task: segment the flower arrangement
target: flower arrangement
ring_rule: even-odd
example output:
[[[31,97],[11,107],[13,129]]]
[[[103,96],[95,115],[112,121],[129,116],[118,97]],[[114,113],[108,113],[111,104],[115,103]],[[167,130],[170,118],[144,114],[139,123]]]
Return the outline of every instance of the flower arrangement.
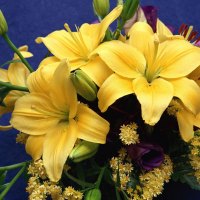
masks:
[[[19,177],[23,174],[27,175],[28,184],[26,190],[29,194],[29,200],[41,200],[49,198],[56,200],[72,199],[77,200],[84,199],[88,200],[117,199],[151,200],[161,194],[164,188],[164,184],[172,180],[189,184],[191,188],[200,190],[200,90],[200,54],[199,43],[200,39],[192,26],[181,25],[178,33],[173,33],[172,28],[165,25],[157,16],[157,10],[153,6],[141,7],[139,0],[132,0],[118,1],[116,7],[110,11],[109,0],[93,0],[93,9],[99,21],[89,24],[85,23],[72,32],[68,24],[64,24],[65,29],[52,32],[46,36],[37,38],[36,42],[41,43],[47,47],[49,53],[41,62],[35,71],[27,60],[32,55],[27,46],[16,48],[8,35],[8,27],[4,15],[0,11],[0,34],[14,53],[13,60],[6,62],[7,69],[0,68],[0,114],[12,113],[10,123],[6,126],[0,126],[0,131],[6,131],[14,128],[19,131],[15,141],[24,145],[27,152],[33,159],[12,165],[0,167],[0,199],[3,199]],[[6,175],[8,170],[19,169],[18,173],[10,182],[6,183]]]

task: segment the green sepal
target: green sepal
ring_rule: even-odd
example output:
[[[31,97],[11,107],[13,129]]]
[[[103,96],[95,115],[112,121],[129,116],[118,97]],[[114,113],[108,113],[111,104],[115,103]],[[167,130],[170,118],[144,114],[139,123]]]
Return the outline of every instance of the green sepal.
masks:
[[[86,193],[86,194],[84,199],[87,200],[101,200],[101,193],[100,189],[95,188],[90,190]]]

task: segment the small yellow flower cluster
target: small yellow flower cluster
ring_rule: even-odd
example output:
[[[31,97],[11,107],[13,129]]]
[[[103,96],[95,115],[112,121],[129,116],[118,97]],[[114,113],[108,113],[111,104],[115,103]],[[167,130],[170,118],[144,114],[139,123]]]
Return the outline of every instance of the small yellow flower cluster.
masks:
[[[140,176],[140,182],[142,186],[142,196],[141,194],[142,199],[146,200],[150,200],[162,193],[164,182],[169,182],[171,175],[173,171],[173,167],[171,159],[170,160],[169,156],[165,155],[165,158],[163,163],[159,168],[155,168],[151,171],[148,172],[143,175]]]
[[[172,100],[169,105],[167,109],[168,114],[172,116],[176,116],[176,114],[177,112],[182,110],[183,109],[180,104],[177,100]]]
[[[195,170],[194,175],[199,183],[200,183],[200,156],[199,158],[200,152],[200,141],[199,132],[196,132],[195,136],[190,140],[191,148],[191,154],[189,155],[190,161],[190,163],[193,169]]]
[[[75,190],[71,187],[66,187],[64,191],[63,191],[61,187],[54,182],[49,181],[47,177],[46,173],[42,160],[38,160],[33,163],[30,164],[28,170],[28,174],[32,175],[29,179],[28,184],[26,190],[29,194],[29,200],[44,200],[48,198],[50,196],[52,200],[80,200],[83,198],[83,194],[80,192]]]
[[[19,134],[18,132],[16,139],[16,143],[18,143],[25,144],[28,138],[28,135],[24,133],[20,132]]]
[[[34,177],[40,178],[44,180],[47,179],[47,175],[43,164],[43,162],[40,158],[40,160],[38,160],[30,164],[28,168],[28,174],[29,174]]]
[[[169,156],[165,155],[165,157],[164,161],[161,166],[145,173],[139,176],[139,185],[137,185],[135,190],[127,190],[127,192],[131,199],[138,200],[152,200],[154,196],[155,197],[162,193],[163,187],[165,182],[169,182],[169,180],[173,171],[173,167],[171,159],[170,160]]]
[[[117,157],[113,157],[110,161],[110,166],[113,172],[112,177],[113,175],[113,179],[116,183],[117,179],[117,175],[119,171],[120,182],[121,186],[121,189],[125,190],[127,186],[127,184],[130,180],[130,176],[132,171],[133,171],[133,167],[132,163],[131,163],[129,158],[128,158],[126,150],[123,148],[119,150],[119,156]]]
[[[122,125],[120,129],[120,131],[121,131],[119,135],[122,142],[122,143],[126,145],[135,144],[139,142],[139,135],[138,135],[136,130],[137,130],[138,127],[136,123],[132,122],[134,123],[131,123],[127,125]]]
[[[66,187],[63,193],[63,197],[68,200],[81,200],[83,197],[83,193],[81,193],[81,192],[74,189],[73,187],[69,186],[70,187]]]

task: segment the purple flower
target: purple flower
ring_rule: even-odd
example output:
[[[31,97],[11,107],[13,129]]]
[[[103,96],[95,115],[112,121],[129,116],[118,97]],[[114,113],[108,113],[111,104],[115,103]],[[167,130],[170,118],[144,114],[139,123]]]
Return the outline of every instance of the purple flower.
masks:
[[[155,33],[156,31],[156,27],[158,15],[157,17],[157,8],[153,6],[143,6],[142,8],[145,15],[146,19],[148,23],[152,28]]]
[[[142,142],[140,143],[127,146],[127,149],[128,153],[132,160],[134,160],[139,167],[146,170],[150,170],[161,165],[164,159],[164,153],[162,147],[159,146],[159,145],[147,143]]]

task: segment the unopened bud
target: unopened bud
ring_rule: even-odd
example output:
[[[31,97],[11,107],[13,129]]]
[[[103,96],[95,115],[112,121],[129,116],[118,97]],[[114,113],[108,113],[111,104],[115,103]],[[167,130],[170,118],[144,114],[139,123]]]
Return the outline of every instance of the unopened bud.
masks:
[[[73,162],[77,163],[90,158],[95,155],[98,149],[99,145],[99,144],[86,141],[82,141],[82,142],[78,144],[78,145],[74,147],[69,156],[69,157]]]
[[[85,200],[101,200],[101,191],[99,189],[95,188],[93,189],[88,191],[85,196]]]
[[[81,70],[76,70],[75,72],[70,75],[70,79],[72,80],[73,84],[76,89],[77,93],[83,97],[87,100],[90,101],[94,101],[96,99],[97,93],[97,87],[93,81]]]
[[[110,3],[109,0],[93,0],[93,8],[96,15],[102,17],[100,18],[104,18],[109,12],[110,7]]]
[[[8,32],[8,28],[6,20],[1,10],[0,11],[0,35],[2,35]]]
[[[126,0],[124,4],[123,3],[123,8],[122,12],[121,17],[124,21],[126,21],[132,17],[135,13],[137,9],[139,4],[139,0]]]

